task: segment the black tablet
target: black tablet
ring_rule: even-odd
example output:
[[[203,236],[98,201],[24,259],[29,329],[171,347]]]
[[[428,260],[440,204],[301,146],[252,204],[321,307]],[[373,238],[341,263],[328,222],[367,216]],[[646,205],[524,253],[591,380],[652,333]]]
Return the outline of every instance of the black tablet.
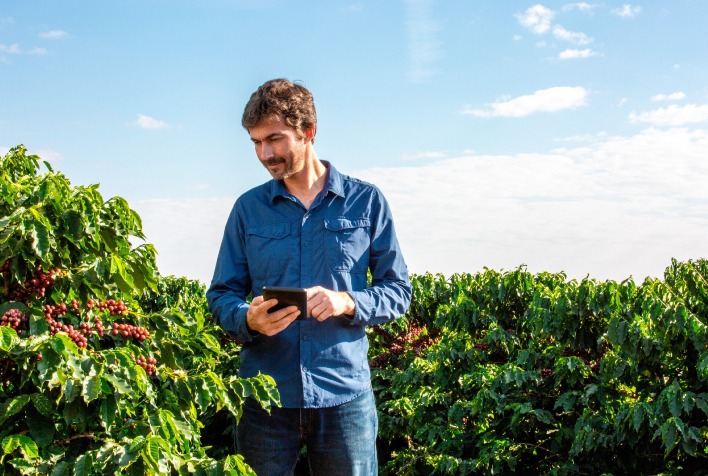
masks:
[[[306,290],[302,288],[274,287],[265,286],[262,291],[264,300],[277,299],[278,303],[273,307],[269,309],[269,314],[283,308],[294,305],[301,311],[297,319],[302,320],[306,319],[307,315],[307,297]]]

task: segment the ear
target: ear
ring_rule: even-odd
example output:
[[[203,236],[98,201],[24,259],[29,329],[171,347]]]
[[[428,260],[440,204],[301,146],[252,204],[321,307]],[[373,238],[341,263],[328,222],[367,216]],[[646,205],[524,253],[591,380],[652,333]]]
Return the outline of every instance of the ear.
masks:
[[[316,132],[316,126],[314,125],[305,131],[306,138],[307,137],[310,141],[314,142],[314,140]]]

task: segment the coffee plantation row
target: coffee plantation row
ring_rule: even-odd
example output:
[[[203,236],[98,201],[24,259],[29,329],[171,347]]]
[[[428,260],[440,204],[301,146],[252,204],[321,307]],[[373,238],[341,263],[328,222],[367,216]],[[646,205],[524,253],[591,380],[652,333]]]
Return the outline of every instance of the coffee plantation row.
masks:
[[[382,474],[704,474],[708,461],[708,352],[705,340],[708,320],[708,260],[669,263],[663,280],[623,281],[570,280],[562,273],[529,273],[524,267],[509,271],[487,270],[474,274],[412,276],[413,301],[409,312],[395,323],[369,328],[371,365],[380,418],[379,458]],[[105,201],[95,186],[72,186],[66,178],[20,146],[11,149],[0,162],[0,260],[3,295],[0,303],[0,474],[115,474],[254,474],[233,450],[233,427],[245,398],[254,397],[266,408],[280,401],[271,377],[237,378],[239,343],[227,338],[210,320],[202,283],[178,277],[160,277],[151,244],[132,245],[144,239],[140,217],[118,196]]]

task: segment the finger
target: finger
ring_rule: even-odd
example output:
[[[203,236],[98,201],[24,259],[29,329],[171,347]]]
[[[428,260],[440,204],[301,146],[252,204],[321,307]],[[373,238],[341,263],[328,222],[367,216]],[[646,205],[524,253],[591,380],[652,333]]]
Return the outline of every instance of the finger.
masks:
[[[308,301],[319,293],[323,288],[320,286],[314,286],[316,287],[307,288],[306,291]]]
[[[268,319],[273,322],[278,322],[283,320],[288,321],[294,320],[300,313],[299,309],[295,306],[288,306],[288,307],[271,312],[266,314]]]

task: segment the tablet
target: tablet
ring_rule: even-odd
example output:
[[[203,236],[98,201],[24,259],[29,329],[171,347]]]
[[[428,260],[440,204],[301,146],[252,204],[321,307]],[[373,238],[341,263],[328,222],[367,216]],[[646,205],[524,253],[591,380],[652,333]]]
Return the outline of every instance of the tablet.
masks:
[[[304,320],[307,316],[307,297],[306,290],[302,288],[274,287],[265,286],[263,289],[263,296],[264,300],[277,299],[278,303],[273,307],[269,309],[269,314],[278,310],[292,305],[297,306],[300,312],[296,320]]]

